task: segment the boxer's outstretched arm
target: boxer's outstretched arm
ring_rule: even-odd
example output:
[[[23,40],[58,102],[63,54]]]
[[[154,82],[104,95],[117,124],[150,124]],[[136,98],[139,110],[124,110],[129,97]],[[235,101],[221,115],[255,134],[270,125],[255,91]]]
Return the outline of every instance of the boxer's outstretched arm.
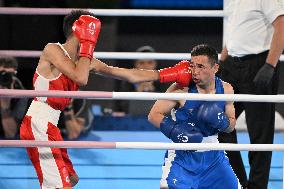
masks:
[[[92,71],[100,75],[117,79],[127,81],[133,83],[137,83],[142,82],[159,80],[159,72],[156,70],[131,69],[123,68],[122,68],[110,66],[97,59],[93,58],[91,62],[90,69]]]
[[[153,70],[133,69],[129,69],[110,66],[97,59],[93,59],[91,63],[90,69],[98,74],[105,76],[114,78],[127,81],[133,83],[137,83],[142,82],[159,80],[161,83],[168,82],[175,82],[181,87],[187,87],[191,81],[191,79],[190,62],[188,61],[181,61],[173,67],[166,68],[159,70]]]

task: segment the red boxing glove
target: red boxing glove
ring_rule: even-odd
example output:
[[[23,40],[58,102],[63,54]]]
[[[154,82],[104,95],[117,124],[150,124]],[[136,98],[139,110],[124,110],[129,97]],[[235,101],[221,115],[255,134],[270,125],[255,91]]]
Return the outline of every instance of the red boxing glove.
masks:
[[[76,37],[79,39],[80,43],[80,49],[79,56],[83,56],[92,59],[94,50],[100,31],[101,27],[101,23],[100,20],[92,16],[88,15],[81,15],[78,20],[76,20],[73,24],[72,30]]]
[[[160,76],[160,81],[161,83],[170,82],[177,82],[178,85],[183,88],[184,87],[188,87],[188,86],[192,80],[192,76],[190,68],[190,62],[186,60],[182,60],[184,61],[181,61],[173,67],[166,68],[159,70]]]

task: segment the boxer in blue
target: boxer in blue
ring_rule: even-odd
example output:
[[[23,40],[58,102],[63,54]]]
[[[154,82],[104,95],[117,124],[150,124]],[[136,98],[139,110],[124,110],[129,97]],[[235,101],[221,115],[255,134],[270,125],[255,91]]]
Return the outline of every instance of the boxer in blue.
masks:
[[[160,129],[162,133],[176,143],[218,143],[217,132],[229,132],[233,131],[236,123],[234,106],[232,102],[225,102],[223,101],[215,102],[180,100],[176,101],[170,100],[157,100],[149,114],[149,120],[152,124]],[[224,151],[185,151],[181,150],[175,151],[172,150],[166,153],[165,163],[163,167],[163,178],[166,182],[169,189],[236,189],[241,188],[238,180],[229,163]],[[202,44],[194,47],[191,53],[191,60],[189,63],[189,69],[192,73],[188,75],[189,85],[186,87],[181,87],[178,82],[173,84],[168,88],[167,92],[171,92],[211,94],[234,94],[232,86],[228,83],[224,82],[214,75],[219,69],[218,60],[218,55],[215,49],[207,45]],[[175,120],[167,116],[175,107]]]

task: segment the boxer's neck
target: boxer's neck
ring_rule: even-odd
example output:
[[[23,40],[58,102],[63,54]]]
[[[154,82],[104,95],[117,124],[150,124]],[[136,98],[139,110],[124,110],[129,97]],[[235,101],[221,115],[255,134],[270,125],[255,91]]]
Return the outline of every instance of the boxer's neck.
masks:
[[[78,55],[77,57],[79,48],[79,43],[76,37],[71,37],[69,38],[68,38],[64,44],[63,45],[63,46],[68,53],[72,60],[74,61],[78,60]]]
[[[199,93],[206,94],[214,94],[216,93],[215,78],[213,81],[212,79],[208,85],[204,85],[200,86],[197,85],[197,89]]]

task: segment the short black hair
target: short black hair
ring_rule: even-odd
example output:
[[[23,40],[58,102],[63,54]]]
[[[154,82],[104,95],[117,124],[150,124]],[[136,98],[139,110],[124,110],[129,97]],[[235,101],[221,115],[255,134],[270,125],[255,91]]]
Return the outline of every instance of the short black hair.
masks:
[[[94,17],[96,16],[92,13],[88,11],[82,10],[72,10],[69,14],[64,17],[63,25],[63,29],[64,35],[66,38],[67,39],[72,33],[72,27],[74,22],[82,15],[87,15],[94,16]]]
[[[17,60],[13,57],[0,57],[0,66],[6,68],[14,68],[16,71],[18,67],[18,63]]]
[[[191,54],[191,56],[195,56],[204,55],[208,57],[209,61],[210,62],[212,66],[216,63],[218,63],[218,54],[216,50],[212,47],[207,44],[200,44],[196,46],[192,49]]]

